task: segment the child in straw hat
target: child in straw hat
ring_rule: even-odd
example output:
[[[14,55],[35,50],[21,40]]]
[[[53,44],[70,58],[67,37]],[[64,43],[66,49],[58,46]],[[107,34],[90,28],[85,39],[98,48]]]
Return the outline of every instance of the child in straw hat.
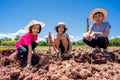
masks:
[[[101,8],[96,8],[98,9],[94,9],[90,14],[90,20],[94,22],[95,22],[95,23],[91,25],[89,31],[84,34],[83,42],[90,46],[91,47],[95,48],[95,50],[93,50],[93,54],[101,52],[101,48],[103,48],[103,53],[108,54],[110,53],[107,51],[107,48],[109,43],[108,36],[110,31],[110,27],[111,27],[109,23],[110,22],[103,22],[104,20],[107,16],[107,11]]]
[[[35,42],[38,38],[38,33],[40,33],[43,26],[44,28],[45,24],[41,22],[36,20],[32,20],[25,28],[25,29],[27,32],[18,40],[16,44],[17,56],[20,57],[27,57],[28,58],[27,62],[27,66],[30,67],[31,66],[31,62],[32,50],[35,54],[35,49],[37,45],[37,43]]]
[[[51,43],[51,45],[52,43],[54,47],[55,46],[59,53],[63,54],[61,55],[68,53],[70,53],[72,47],[69,36],[66,32],[67,30],[66,24],[63,22],[59,22],[55,27],[55,29],[57,33],[54,37],[54,41],[52,41],[52,39],[51,35],[48,36]]]

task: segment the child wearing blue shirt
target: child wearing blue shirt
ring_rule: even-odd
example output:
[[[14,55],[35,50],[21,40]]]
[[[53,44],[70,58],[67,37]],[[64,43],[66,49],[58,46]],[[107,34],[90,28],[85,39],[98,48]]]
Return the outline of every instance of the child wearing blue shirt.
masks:
[[[108,54],[110,53],[107,51],[107,49],[109,42],[108,37],[110,30],[110,26],[109,22],[103,22],[104,20],[107,16],[107,11],[101,8],[98,8],[94,10],[90,13],[90,20],[96,22],[90,26],[89,31],[84,34],[83,37],[83,42],[90,46],[91,47],[95,48],[95,50],[93,50],[93,54],[95,54],[101,52],[101,48],[103,48],[103,53]]]

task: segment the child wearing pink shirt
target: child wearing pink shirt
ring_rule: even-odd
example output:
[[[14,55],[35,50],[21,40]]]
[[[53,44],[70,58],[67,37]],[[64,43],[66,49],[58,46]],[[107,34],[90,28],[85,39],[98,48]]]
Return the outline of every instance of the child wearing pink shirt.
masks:
[[[35,54],[35,49],[37,45],[37,43],[35,42],[38,38],[38,33],[40,33],[43,26],[44,28],[45,24],[42,22],[34,20],[33,20],[25,27],[27,28],[25,28],[27,32],[17,41],[16,46],[17,53],[17,57],[27,57],[27,66],[30,67],[31,66],[31,62],[32,50]]]

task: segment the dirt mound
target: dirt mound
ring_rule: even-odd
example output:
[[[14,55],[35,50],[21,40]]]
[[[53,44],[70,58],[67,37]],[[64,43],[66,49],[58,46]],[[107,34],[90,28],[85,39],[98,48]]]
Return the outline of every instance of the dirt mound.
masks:
[[[51,54],[49,51],[45,50],[38,50],[37,53],[32,56],[32,68],[27,68],[26,65],[27,60],[26,58],[22,59],[17,59],[14,57],[10,57],[15,50],[8,50],[0,51],[0,80],[119,80],[120,76],[120,50],[119,48],[115,48],[109,49],[111,56],[103,54],[104,53],[99,53],[95,55],[92,54],[92,49],[88,47],[83,47],[85,48],[74,49],[73,48],[70,54],[71,55],[63,56],[62,58],[58,58],[53,55],[53,51]]]

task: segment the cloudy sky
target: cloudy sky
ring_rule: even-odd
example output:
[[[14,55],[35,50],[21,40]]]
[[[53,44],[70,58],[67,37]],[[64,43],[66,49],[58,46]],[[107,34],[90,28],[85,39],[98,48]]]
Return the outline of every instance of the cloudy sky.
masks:
[[[56,34],[56,32],[54,29],[54,27],[58,22],[63,21],[65,22],[68,28],[68,32],[70,35],[71,40],[74,41],[81,39],[83,34],[86,30],[86,20],[87,16],[89,19],[89,14],[93,9],[98,8],[102,8],[106,9],[108,13],[108,17],[104,20],[107,21],[111,24],[111,29],[109,37],[115,37],[120,36],[120,31],[119,33],[120,27],[119,28],[120,10],[120,1],[118,0],[0,0],[0,38],[7,37],[14,38],[15,36],[20,34],[21,36],[24,32],[24,27],[32,20],[38,20],[44,22],[46,25],[42,30],[40,34],[39,35],[39,39],[41,39],[45,38],[48,34],[48,32],[51,32],[52,34]],[[90,26],[93,22],[89,21]]]

